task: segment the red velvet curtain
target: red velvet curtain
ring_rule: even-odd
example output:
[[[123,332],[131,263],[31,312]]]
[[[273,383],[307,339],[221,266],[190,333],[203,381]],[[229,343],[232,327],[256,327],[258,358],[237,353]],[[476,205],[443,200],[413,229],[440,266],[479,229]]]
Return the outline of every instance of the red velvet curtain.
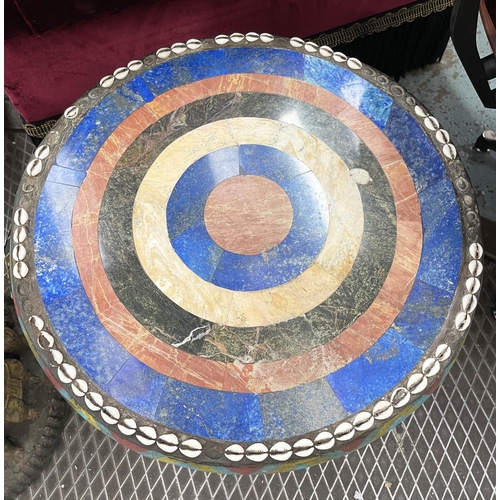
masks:
[[[192,38],[209,38],[224,33],[257,31],[290,37],[295,36],[306,37],[407,4],[409,0],[358,0],[354,2],[339,0],[160,0],[153,2],[137,0],[6,0],[5,35],[13,35],[4,42],[4,80],[5,90],[13,104],[27,122],[32,122],[59,115],[86,91],[97,84],[101,78],[133,59],[143,57],[159,48]],[[18,19],[21,14],[25,24]]]

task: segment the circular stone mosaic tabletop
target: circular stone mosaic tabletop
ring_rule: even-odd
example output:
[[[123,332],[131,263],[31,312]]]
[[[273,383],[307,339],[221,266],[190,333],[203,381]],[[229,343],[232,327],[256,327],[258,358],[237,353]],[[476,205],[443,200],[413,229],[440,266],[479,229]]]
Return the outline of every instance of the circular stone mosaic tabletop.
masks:
[[[420,102],[384,75],[345,55],[300,39],[238,33],[172,45],[114,71],[67,110],[27,166],[17,198],[12,251],[13,288],[18,314],[34,350],[52,381],[83,416],[112,438],[149,457],[220,473],[279,472],[337,457],[379,437],[415,409],[435,388],[457,354],[476,307],[482,269],[478,214],[472,188],[448,134]]]

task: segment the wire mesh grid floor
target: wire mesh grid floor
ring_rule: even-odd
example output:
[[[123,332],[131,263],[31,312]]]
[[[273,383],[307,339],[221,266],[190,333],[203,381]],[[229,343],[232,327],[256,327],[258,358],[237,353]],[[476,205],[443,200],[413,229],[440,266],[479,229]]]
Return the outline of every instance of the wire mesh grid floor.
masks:
[[[105,436],[75,413],[70,420],[52,461],[38,480],[20,496],[20,500],[159,500],[167,499],[199,500],[311,500],[344,499],[366,500],[377,499],[441,499],[492,499],[495,494],[495,319],[490,309],[495,290],[495,263],[488,260],[485,264],[485,280],[478,307],[471,329],[456,363],[440,388],[413,414],[385,437],[343,458],[304,470],[288,473],[254,476],[224,476],[194,471],[144,458]],[[33,146],[23,132],[5,131],[5,183],[4,222],[7,231],[20,174],[33,150]]]

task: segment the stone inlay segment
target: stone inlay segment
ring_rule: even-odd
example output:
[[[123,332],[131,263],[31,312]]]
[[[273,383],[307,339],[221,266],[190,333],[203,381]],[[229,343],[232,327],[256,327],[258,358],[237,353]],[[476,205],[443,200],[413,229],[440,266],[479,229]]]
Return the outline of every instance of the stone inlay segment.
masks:
[[[246,255],[256,255],[270,250],[280,244],[286,237],[292,225],[293,217],[293,210],[292,205],[285,191],[277,184],[271,180],[264,177],[252,175],[240,175],[228,179],[219,184],[208,197],[205,207],[204,218],[207,231],[214,241],[221,247],[230,252]]]

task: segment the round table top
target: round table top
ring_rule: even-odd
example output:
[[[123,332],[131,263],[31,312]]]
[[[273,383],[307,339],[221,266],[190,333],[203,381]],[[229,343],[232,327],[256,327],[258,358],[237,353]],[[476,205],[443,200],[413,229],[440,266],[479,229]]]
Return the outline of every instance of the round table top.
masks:
[[[278,472],[335,458],[384,434],[426,399],[455,359],[476,307],[482,269],[478,213],[472,188],[448,134],[426,108],[394,81],[353,58],[309,42],[248,33],[175,44],[118,69],[69,108],[36,151],[22,179],[15,212],[12,256],[13,292],[20,320],[46,373],[75,408],[93,424],[118,441],[150,457],[217,473]]]

